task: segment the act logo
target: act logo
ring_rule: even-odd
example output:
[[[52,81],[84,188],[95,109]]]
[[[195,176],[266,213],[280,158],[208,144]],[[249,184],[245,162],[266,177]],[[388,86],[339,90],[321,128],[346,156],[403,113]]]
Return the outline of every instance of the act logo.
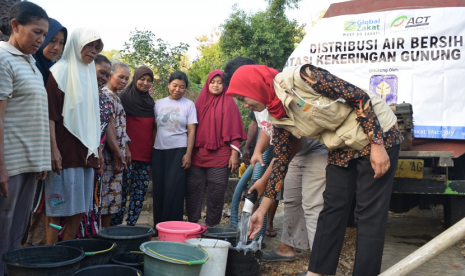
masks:
[[[355,31],[356,27],[356,22],[354,21],[345,21],[344,24],[344,31],[347,32],[351,32]]]
[[[405,28],[409,28],[416,27],[425,26],[429,25],[430,22],[428,22],[431,17],[432,16],[424,16],[412,17],[408,18],[407,16],[400,16],[394,20],[391,24],[391,28],[399,27],[405,25]]]
[[[425,26],[429,25],[429,23],[428,21],[431,16],[419,16],[417,17],[413,17],[409,19],[407,23],[405,28],[417,27],[421,26]]]
[[[392,22],[390,27],[392,28],[393,27],[398,27],[402,25],[408,18],[405,16],[401,16],[397,18]]]

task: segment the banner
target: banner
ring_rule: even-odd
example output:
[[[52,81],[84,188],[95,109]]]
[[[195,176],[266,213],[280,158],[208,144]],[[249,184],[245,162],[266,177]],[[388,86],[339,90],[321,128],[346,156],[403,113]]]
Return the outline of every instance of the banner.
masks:
[[[411,103],[413,108],[414,128],[414,137],[422,138],[465,139],[465,8],[461,7],[445,8],[401,10],[323,18],[315,27],[311,28],[286,63],[285,67],[308,63],[325,69],[337,76],[364,89],[368,89],[378,95],[388,103]]]

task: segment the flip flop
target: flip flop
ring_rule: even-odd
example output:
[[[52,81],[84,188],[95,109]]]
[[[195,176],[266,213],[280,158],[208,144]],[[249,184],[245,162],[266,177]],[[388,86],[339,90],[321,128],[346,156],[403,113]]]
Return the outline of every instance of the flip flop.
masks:
[[[266,229],[266,236],[269,237],[275,237],[277,236],[277,232],[274,228],[272,229]]]
[[[271,251],[266,253],[263,253],[262,258],[261,260],[265,262],[290,262],[295,260],[295,257],[289,257],[280,255],[274,250]]]

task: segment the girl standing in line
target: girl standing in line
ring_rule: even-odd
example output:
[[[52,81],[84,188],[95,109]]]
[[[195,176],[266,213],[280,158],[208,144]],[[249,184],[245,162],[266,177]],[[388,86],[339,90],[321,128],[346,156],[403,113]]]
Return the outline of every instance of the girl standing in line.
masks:
[[[157,126],[156,135],[152,157],[153,201],[153,207],[154,225],[166,221],[183,221],[183,214],[186,179],[186,171],[191,165],[192,151],[194,147],[195,135],[197,123],[197,116],[195,106],[193,102],[183,97],[189,83],[186,74],[178,70],[170,75],[168,88],[170,96],[157,101],[155,105],[155,118]]]
[[[186,207],[189,222],[197,222],[201,217],[201,211],[206,191],[208,187],[206,222],[207,226],[215,226],[220,222],[224,204],[224,199],[229,177],[229,173],[233,173],[239,166],[239,154],[240,142],[247,139],[237,105],[232,97],[226,95],[226,88],[223,83],[224,73],[219,70],[215,70],[210,73],[204,86],[195,104],[199,123],[197,129],[191,167],[188,171],[186,198]]]

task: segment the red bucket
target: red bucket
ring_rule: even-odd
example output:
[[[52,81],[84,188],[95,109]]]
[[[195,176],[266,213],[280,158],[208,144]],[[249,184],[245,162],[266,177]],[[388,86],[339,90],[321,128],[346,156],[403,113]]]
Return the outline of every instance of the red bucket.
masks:
[[[169,241],[185,243],[186,239],[196,238],[205,232],[207,228],[197,223],[193,223],[181,221],[169,221],[167,222],[162,222],[157,224],[156,228],[158,231],[158,241]]]

